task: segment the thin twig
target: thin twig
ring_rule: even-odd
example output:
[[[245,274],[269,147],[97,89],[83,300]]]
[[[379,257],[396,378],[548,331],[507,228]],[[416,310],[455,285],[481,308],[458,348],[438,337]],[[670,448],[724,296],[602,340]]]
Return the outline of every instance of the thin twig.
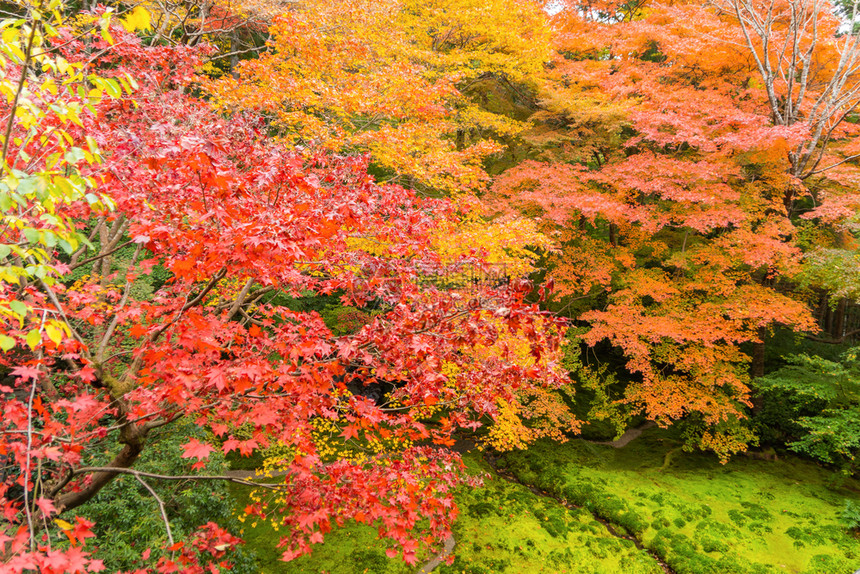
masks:
[[[273,490],[279,489],[279,485],[254,482],[248,480],[226,475],[163,475],[126,468],[112,467],[84,467],[74,470],[72,475],[78,475],[102,472],[107,473],[135,475],[160,480],[183,481],[205,480],[208,481],[227,481],[248,486],[267,488]]]
[[[143,485],[147,489],[157,502],[160,512],[166,528],[167,536],[171,546],[175,545],[169,521],[165,509],[164,503],[152,487],[144,481],[140,474],[134,474],[135,479]]]
[[[78,268],[89,263],[102,259],[109,256],[135,242],[132,240],[130,240],[117,247],[105,253],[91,257],[85,260],[70,266],[68,270],[73,271]]]
[[[37,28],[36,23],[32,21],[30,34],[25,54],[25,59],[22,65],[21,74],[13,101],[10,108],[10,113],[5,130],[2,152],[0,155],[0,164],[5,171],[6,166],[6,161],[12,129],[13,129],[16,112],[27,76],[27,72],[29,67],[32,56],[32,50]],[[41,10],[41,3],[38,8]]]
[[[38,382],[38,376],[31,377],[32,381],[28,399],[27,416],[27,442],[25,454],[25,468],[23,490],[23,502],[28,525],[30,548],[34,552],[36,545],[32,512],[30,508],[29,494],[29,490],[33,436],[33,405],[35,398],[36,387]],[[43,312],[39,331],[40,336],[44,328],[47,313]]]

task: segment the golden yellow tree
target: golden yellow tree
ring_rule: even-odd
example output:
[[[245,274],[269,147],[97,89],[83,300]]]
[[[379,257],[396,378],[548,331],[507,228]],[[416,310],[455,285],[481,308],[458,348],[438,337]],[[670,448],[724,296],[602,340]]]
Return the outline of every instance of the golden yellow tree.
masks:
[[[487,111],[463,95],[477,81],[491,77],[512,85],[525,83],[543,66],[549,55],[549,37],[545,14],[536,1],[520,0],[514,2],[465,0],[454,2],[405,0],[309,0],[294,4],[272,24],[270,50],[258,59],[240,64],[237,76],[205,83],[219,105],[232,110],[251,109],[268,113],[280,136],[299,146],[367,153],[390,181],[448,193],[482,188],[487,179],[481,161],[501,148],[495,136],[509,137],[524,128],[523,124]]]

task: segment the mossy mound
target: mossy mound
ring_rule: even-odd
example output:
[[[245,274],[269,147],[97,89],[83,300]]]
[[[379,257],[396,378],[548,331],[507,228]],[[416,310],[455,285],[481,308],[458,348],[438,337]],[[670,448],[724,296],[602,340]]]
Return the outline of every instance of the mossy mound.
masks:
[[[457,499],[463,511],[453,527],[458,546],[455,550],[456,558],[452,565],[439,567],[440,574],[529,573],[556,573],[599,574],[621,572],[628,574],[656,574],[662,571],[659,565],[647,552],[638,550],[632,542],[613,535],[586,510],[567,508],[553,499],[534,494],[528,488],[491,475],[482,488],[462,492]],[[472,468],[489,470],[483,462],[473,458],[467,461]]]
[[[860,543],[840,522],[839,514],[847,499],[857,499],[857,483],[849,481],[835,487],[835,474],[807,461],[791,456],[775,462],[739,457],[722,466],[707,454],[681,452],[668,432],[653,428],[622,450],[578,440],[562,445],[540,442],[527,451],[508,454],[499,462],[518,478],[579,505],[635,534],[645,546],[660,555],[678,574],[766,574],[780,572],[811,574],[851,574],[860,566]]]

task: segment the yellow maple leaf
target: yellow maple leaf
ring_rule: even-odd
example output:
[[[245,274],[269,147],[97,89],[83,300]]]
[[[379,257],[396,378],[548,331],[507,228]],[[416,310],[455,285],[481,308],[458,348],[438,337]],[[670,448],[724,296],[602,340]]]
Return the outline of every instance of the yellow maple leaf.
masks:
[[[147,30],[151,28],[151,17],[148,11],[144,7],[139,5],[132,10],[121,22],[123,26],[127,31],[132,32],[139,30]]]

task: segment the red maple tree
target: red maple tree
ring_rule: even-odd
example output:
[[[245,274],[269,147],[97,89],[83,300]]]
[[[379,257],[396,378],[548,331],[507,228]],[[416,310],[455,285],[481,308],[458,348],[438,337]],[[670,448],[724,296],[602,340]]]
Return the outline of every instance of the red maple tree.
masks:
[[[284,559],[308,552],[332,527],[350,520],[375,524],[393,544],[389,552],[414,563],[419,547],[446,537],[456,516],[453,487],[470,479],[450,447],[456,429],[477,427],[516,392],[558,387],[566,380],[559,363],[563,324],[522,301],[531,285],[515,281],[512,286],[444,281],[467,265],[479,276],[485,264],[472,255],[443,259],[429,247],[431,234],[461,217],[456,203],[423,198],[399,186],[378,184],[368,175],[366,158],[295,152],[268,138],[266,122],[253,115],[220,116],[189,93],[201,52],[182,47],[142,46],[135,34],[117,26],[86,32],[58,27],[52,52],[64,61],[97,73],[114,97],[95,98],[85,91],[37,91],[41,104],[82,102],[80,122],[51,117],[76,145],[89,146],[93,159],[76,165],[102,199],[77,197],[50,205],[54,219],[46,222],[44,203],[34,196],[24,209],[4,212],[38,231],[24,238],[14,224],[1,230],[4,244],[44,246],[51,222],[68,221],[81,237],[80,247],[68,244],[44,251],[45,272],[2,283],[3,300],[26,304],[20,316],[3,318],[3,335],[14,344],[0,358],[7,373],[0,446],[8,470],[0,487],[0,505],[8,524],[0,532],[4,571],[97,572],[102,564],[84,548],[92,523],[69,516],[121,473],[144,482],[186,477],[153,476],[133,469],[153,430],[184,419],[211,431],[211,441],[188,441],[183,454],[201,469],[213,449],[244,454],[276,444],[285,452],[273,503],[248,509],[252,513],[278,515],[286,528]],[[191,539],[173,543],[174,557],[160,559],[156,571],[213,571],[236,539],[211,523]],[[290,302],[318,294],[336,294],[346,306],[372,310],[365,326],[337,337],[317,313],[291,311]],[[26,124],[11,122],[14,146],[6,157],[8,173],[40,173],[57,165],[52,141],[25,138]],[[533,351],[528,361],[513,352],[473,352],[503,345],[506,337],[526,342]],[[321,425],[341,436],[336,451],[317,432]],[[66,550],[50,548],[58,528],[71,540]],[[376,386],[389,390],[384,399],[370,400],[363,389]],[[245,480],[198,475],[197,480]],[[3,103],[7,115],[15,102]]]

